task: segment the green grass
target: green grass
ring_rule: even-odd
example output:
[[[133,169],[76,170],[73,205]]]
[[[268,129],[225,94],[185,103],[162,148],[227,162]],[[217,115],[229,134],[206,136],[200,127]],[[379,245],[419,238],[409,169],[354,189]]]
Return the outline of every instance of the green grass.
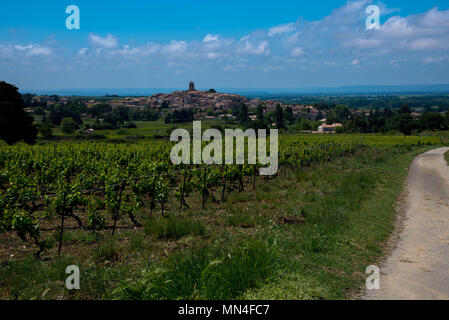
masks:
[[[146,223],[144,227],[144,231],[146,235],[156,239],[179,239],[183,237],[188,235],[197,236],[203,236],[206,232],[206,228],[202,222],[188,220],[182,217],[177,217],[172,215],[168,215],[165,217],[157,217],[149,219]]]
[[[108,261],[115,261],[119,260],[120,256],[120,249],[119,249],[117,241],[113,238],[112,239],[108,239],[105,243],[95,249],[94,256],[94,260],[97,261],[101,262]]]
[[[0,266],[0,277],[1,287],[8,289],[1,292],[0,299],[18,299],[22,300],[49,299],[88,299],[94,297],[101,298],[108,292],[113,290],[120,282],[131,274],[143,268],[141,265],[125,264],[92,264],[77,258],[64,255],[60,257],[55,258],[50,261],[38,261],[31,257],[18,261],[11,261]],[[67,266],[76,264],[80,269],[80,280],[82,291],[74,290],[70,291],[65,288],[65,280],[68,275],[65,272]]]
[[[449,151],[445,153],[445,158],[449,165]]]
[[[113,298],[128,299],[224,299],[242,294],[246,289],[259,285],[261,281],[268,278],[275,271],[276,261],[275,247],[262,240],[246,240],[229,249],[216,245],[173,255],[157,268],[145,269],[138,281],[130,281],[122,283],[113,293]]]

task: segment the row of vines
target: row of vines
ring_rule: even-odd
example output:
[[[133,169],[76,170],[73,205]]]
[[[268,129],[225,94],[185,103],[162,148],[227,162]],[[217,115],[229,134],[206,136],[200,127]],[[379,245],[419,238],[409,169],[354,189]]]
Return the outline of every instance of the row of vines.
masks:
[[[24,241],[32,241],[38,246],[37,257],[52,244],[42,233],[51,230],[59,232],[59,253],[61,249],[65,225],[70,218],[80,229],[93,232],[109,229],[114,235],[119,223],[140,227],[142,223],[136,216],[137,212],[145,215],[164,214],[170,210],[182,210],[190,207],[189,201],[193,198],[205,209],[210,198],[217,202],[225,201],[230,192],[241,192],[248,188],[256,188],[258,177],[259,165],[220,165],[198,166],[174,165],[170,162],[171,143],[150,141],[133,144],[88,143],[90,142],[32,146],[19,145],[11,147],[0,145],[0,232],[14,232]],[[287,136],[280,137],[279,164],[281,169],[294,171],[302,167],[350,154],[366,147],[395,148],[410,148],[415,145],[442,143],[437,137],[395,137],[350,135],[346,136]],[[57,228],[53,223],[57,219]]]

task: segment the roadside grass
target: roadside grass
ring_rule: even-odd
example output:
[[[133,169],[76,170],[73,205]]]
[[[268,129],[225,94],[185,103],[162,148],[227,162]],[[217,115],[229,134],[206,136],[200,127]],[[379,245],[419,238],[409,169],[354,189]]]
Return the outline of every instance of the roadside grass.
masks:
[[[48,261],[37,261],[30,257],[25,259],[7,258],[0,267],[0,299],[99,299],[104,298],[147,299],[342,299],[355,297],[363,286],[366,266],[379,263],[396,218],[394,206],[402,190],[408,167],[413,157],[433,147],[423,146],[410,150],[398,148],[386,149],[366,149],[359,153],[292,172],[288,171],[274,179],[261,179],[254,190],[249,189],[239,194],[231,194],[225,203],[208,203],[207,210],[198,210],[200,203],[192,197],[187,200],[191,208],[176,214],[158,215],[148,218],[148,212],[136,217],[144,224],[143,228],[119,229],[113,238],[108,231],[84,236],[76,230],[64,234],[63,256],[55,257],[55,249]],[[81,289],[70,293],[64,286],[66,267],[72,264],[79,266],[81,271]]]
[[[283,231],[279,241],[285,255],[292,257],[275,279],[261,288],[252,288],[242,296],[246,299],[341,299],[357,297],[364,284],[366,267],[379,264],[384,248],[393,229],[395,220],[395,204],[403,188],[403,183],[410,163],[414,156],[429,149],[428,147],[415,149],[413,152],[390,154],[386,152],[378,154],[369,153],[336,161],[327,173],[327,181],[332,182],[336,185],[336,190],[328,196],[319,198],[301,197],[297,201],[301,202],[306,201],[307,223],[299,228],[295,227]],[[336,171],[339,165],[348,170],[342,174]]]
[[[445,158],[448,163],[449,166],[449,151],[445,153]]]

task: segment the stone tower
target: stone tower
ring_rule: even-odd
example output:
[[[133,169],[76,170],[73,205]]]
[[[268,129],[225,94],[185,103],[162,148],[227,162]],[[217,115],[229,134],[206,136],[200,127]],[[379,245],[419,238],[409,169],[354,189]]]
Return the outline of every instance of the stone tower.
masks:
[[[189,91],[195,91],[195,86],[193,81],[192,80],[189,84]]]

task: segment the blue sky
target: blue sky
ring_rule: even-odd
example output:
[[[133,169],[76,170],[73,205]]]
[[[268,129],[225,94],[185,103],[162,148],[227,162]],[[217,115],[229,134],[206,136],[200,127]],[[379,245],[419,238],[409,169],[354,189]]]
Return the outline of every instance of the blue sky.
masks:
[[[146,0],[110,1],[97,0],[49,1],[16,1],[3,2],[0,14],[0,80],[6,80],[26,89],[99,88],[147,88],[182,87],[193,78],[201,88],[284,88],[325,87],[347,85],[388,85],[449,83],[449,2],[445,0],[414,1],[396,0],[373,1],[369,0],[257,1],[172,0],[158,1]],[[381,8],[381,29],[365,31],[366,8],[371,3]],[[68,31],[65,26],[66,15],[65,8],[70,4],[78,5],[81,15],[81,29]]]

